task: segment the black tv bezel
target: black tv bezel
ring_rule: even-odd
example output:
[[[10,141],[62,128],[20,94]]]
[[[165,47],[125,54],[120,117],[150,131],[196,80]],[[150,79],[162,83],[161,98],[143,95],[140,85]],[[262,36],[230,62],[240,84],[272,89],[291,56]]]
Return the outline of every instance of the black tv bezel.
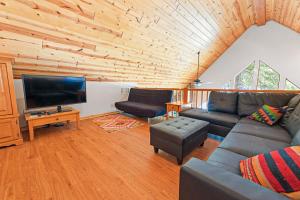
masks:
[[[87,99],[86,84],[86,77],[82,76],[63,76],[47,75],[34,75],[25,74],[21,75],[22,80],[23,90],[25,105],[25,110],[31,110],[45,108],[55,107],[60,106],[71,105],[76,104],[87,103]],[[27,104],[26,93],[24,81],[24,77],[52,77],[69,78],[84,78],[85,92],[86,95],[84,96],[86,97],[84,102],[81,102],[69,104],[61,104],[46,106],[32,108],[28,108]]]

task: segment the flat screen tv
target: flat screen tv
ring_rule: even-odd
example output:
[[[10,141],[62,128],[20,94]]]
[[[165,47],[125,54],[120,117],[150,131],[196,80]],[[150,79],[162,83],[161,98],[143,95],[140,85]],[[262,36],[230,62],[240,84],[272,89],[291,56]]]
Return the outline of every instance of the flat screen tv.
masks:
[[[61,105],[66,105],[73,104],[82,103],[86,102],[86,81],[84,77],[71,77],[53,76],[31,75],[24,75],[22,76],[24,91],[26,109],[30,109],[47,107],[56,106],[61,109]]]

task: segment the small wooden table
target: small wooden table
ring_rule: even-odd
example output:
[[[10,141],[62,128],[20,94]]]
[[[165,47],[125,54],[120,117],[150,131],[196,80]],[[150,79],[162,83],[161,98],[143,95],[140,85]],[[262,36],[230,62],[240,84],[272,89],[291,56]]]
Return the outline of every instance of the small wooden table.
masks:
[[[30,113],[26,113],[25,116],[26,121],[28,122],[29,136],[30,141],[32,141],[34,138],[34,129],[35,127],[44,125],[62,122],[76,122],[77,129],[79,129],[80,113],[80,111],[72,108],[67,108],[71,110],[70,111],[62,112],[60,112],[52,114],[40,115],[41,116],[35,115],[31,115]]]
[[[189,103],[185,103],[181,101],[177,101],[179,102],[172,102],[166,103],[167,115],[166,117],[168,118],[169,116],[169,112],[172,112],[172,117],[174,117],[174,112],[177,112],[178,113],[182,111],[182,107],[183,105],[187,105]]]

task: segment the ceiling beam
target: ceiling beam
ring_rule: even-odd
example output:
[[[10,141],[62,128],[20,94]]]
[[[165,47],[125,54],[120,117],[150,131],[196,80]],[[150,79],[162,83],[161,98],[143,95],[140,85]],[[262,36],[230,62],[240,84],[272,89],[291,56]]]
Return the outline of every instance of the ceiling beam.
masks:
[[[266,0],[255,0],[253,1],[254,3],[255,18],[255,22],[258,26],[265,25],[266,21]]]

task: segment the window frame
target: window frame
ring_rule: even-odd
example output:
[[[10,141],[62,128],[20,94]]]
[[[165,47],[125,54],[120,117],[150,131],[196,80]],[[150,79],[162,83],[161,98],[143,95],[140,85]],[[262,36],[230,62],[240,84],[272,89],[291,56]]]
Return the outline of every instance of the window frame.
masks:
[[[286,85],[287,81],[289,82],[297,88],[297,90],[300,90],[300,87],[293,82],[291,81],[287,78],[285,80],[284,90],[290,90],[286,88],[287,83]]]
[[[278,89],[266,89],[269,90],[279,90],[280,88],[281,74],[278,72],[272,67],[268,65],[268,64],[261,60],[259,60],[258,70],[257,75],[256,86],[256,90],[261,90],[263,89],[258,89],[259,83],[260,71],[261,67],[261,63],[263,63],[270,68],[279,75],[278,83],[277,88]]]
[[[252,89],[253,87],[254,80],[255,74],[256,60],[253,60],[253,61],[249,63],[249,64],[236,74],[235,73],[234,80],[234,88],[237,89],[241,89],[236,87],[237,85],[237,80],[236,82],[237,77],[251,65],[253,64],[254,65],[254,69],[252,78],[252,82],[250,88],[248,89]]]

